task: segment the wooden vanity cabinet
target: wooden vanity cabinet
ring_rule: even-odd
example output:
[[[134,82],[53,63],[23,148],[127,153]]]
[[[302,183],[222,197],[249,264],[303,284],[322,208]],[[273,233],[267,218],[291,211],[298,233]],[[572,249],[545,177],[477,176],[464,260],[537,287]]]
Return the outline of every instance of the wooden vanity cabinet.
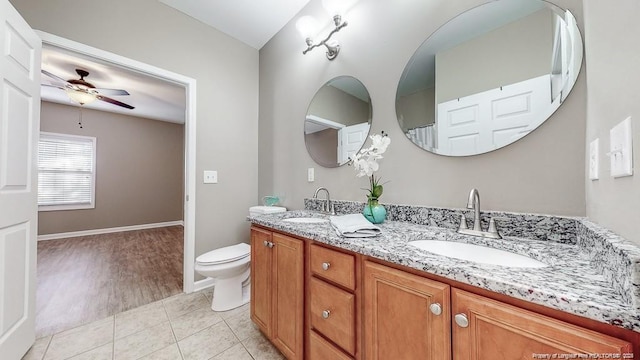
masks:
[[[360,306],[358,302],[359,296],[359,286],[357,280],[357,273],[358,255],[335,250],[312,242],[309,246],[307,287],[308,291],[307,307],[308,335],[308,356],[309,360],[342,359],[361,359],[361,353],[359,339],[359,325],[361,321],[359,317]]]
[[[259,228],[251,227],[251,318],[278,349],[289,359],[303,359],[304,327],[304,241]]]
[[[450,289],[448,285],[379,264],[366,261],[364,265],[364,343],[366,359],[406,359],[447,360],[451,359],[451,346]]]
[[[599,354],[600,358],[624,359],[623,354],[629,354],[633,352],[631,344],[625,341],[551,318],[478,295],[454,288],[452,288],[452,316],[465,316],[460,321],[464,326],[460,326],[456,320],[453,326],[453,351],[455,360],[482,360],[505,359],[514,360],[538,358],[535,354],[555,356],[559,358],[580,358],[579,355]],[[574,357],[560,357],[569,355]]]
[[[473,287],[350,252],[310,241],[302,240],[255,226],[251,230],[251,319],[278,349],[289,359],[375,360],[379,359],[464,360],[522,360],[554,355],[558,358],[584,358],[598,353],[603,358],[633,358],[631,354],[639,347],[640,337],[637,333],[551,310],[480,289],[475,293]]]

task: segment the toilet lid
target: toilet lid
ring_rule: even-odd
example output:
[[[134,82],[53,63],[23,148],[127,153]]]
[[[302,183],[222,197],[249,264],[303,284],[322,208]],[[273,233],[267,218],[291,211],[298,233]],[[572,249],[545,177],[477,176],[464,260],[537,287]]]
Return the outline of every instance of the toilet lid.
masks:
[[[196,262],[203,264],[219,264],[231,262],[244,258],[250,255],[250,246],[245,243],[242,243],[235,245],[221,248],[208,252],[197,257]]]

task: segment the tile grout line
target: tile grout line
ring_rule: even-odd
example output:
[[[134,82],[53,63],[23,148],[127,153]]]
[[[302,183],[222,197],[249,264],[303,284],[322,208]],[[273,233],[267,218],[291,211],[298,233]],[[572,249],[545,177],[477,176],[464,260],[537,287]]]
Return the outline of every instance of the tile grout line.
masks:
[[[116,316],[114,313],[113,318],[113,326],[112,345],[112,354],[111,359],[114,360],[115,360],[115,344],[116,338],[115,340],[116,332]]]
[[[227,321],[227,319],[223,319],[223,321],[231,331],[234,336],[238,341],[240,345],[244,348],[247,354],[249,354],[250,357],[255,360],[255,356],[254,358],[253,356],[246,347],[243,342],[232,328]],[[237,315],[230,317],[232,318],[240,315],[242,314],[238,314]],[[222,353],[222,352],[216,355],[216,356]],[[231,348],[230,346],[229,350]]]
[[[88,353],[99,348],[103,347],[103,346],[108,344],[109,343],[105,343],[86,350],[72,355],[64,359],[70,359],[77,356]],[[114,360],[113,359],[115,355],[112,352],[112,360]],[[115,315],[114,317],[114,323],[115,321]],[[112,347],[113,349],[113,345],[112,343]],[[47,346],[47,350],[48,352],[48,348]],[[101,321],[105,320],[103,319],[104,320],[99,320]]]
[[[48,341],[44,351],[41,357],[41,360],[44,360],[49,349],[51,343],[53,339],[53,335],[51,335],[49,341]]]
[[[162,301],[161,299],[163,309],[168,320],[171,331],[175,341],[176,346],[182,359],[183,360],[184,360],[184,356],[181,348],[178,341],[174,331],[172,322],[171,318],[170,318],[165,305],[164,298]]]

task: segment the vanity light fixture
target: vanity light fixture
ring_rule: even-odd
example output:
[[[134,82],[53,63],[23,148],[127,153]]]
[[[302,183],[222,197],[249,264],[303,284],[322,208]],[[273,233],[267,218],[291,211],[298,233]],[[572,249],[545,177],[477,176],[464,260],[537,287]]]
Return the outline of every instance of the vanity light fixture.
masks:
[[[336,40],[330,41],[332,36],[346,26],[348,23],[342,20],[342,13],[350,1],[338,0],[323,0],[323,6],[333,18],[335,28],[321,41],[315,44],[312,37],[316,36],[319,29],[319,24],[312,16],[302,16],[296,23],[296,27],[304,39],[308,47],[302,52],[305,54],[317,47],[324,45],[327,49],[326,55],[329,60],[332,60],[336,58],[340,50],[340,46]]]

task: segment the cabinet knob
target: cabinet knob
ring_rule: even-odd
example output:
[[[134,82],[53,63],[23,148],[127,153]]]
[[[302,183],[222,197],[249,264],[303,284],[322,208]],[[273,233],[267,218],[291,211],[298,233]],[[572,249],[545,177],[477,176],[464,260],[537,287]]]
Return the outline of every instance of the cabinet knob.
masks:
[[[325,310],[322,312],[322,316],[324,319],[328,319],[330,315],[330,310]]]
[[[263,244],[266,248],[269,244],[269,242],[265,240],[263,243]]]
[[[456,323],[459,327],[465,328],[469,326],[469,322],[467,317],[466,314],[460,313],[461,314],[456,314],[454,318]]]
[[[441,315],[442,311],[442,308],[440,304],[438,303],[434,303],[429,306],[430,311],[436,316]]]
[[[268,246],[269,248],[273,248],[275,244],[272,242],[268,242]]]
[[[327,270],[329,269],[331,265],[330,264],[329,262],[323,262],[322,265],[322,269],[326,271]]]

